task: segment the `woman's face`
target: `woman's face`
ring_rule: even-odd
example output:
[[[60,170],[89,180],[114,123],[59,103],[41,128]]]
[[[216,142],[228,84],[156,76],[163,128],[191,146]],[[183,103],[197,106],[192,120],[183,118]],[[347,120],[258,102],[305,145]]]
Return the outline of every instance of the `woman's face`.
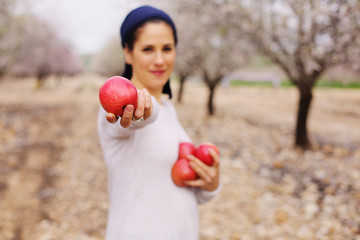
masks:
[[[126,62],[132,65],[133,74],[131,79],[137,88],[147,88],[151,94],[161,94],[163,87],[168,80],[173,69],[176,53],[173,31],[171,27],[164,22],[160,21],[161,22],[151,22],[147,23],[138,30],[137,37],[132,50],[125,48],[125,54]]]

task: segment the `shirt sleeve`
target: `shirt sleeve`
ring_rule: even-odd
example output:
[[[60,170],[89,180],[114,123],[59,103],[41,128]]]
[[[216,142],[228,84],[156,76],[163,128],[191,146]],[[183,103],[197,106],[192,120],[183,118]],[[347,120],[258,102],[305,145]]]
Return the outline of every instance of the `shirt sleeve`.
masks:
[[[203,204],[209,201],[215,197],[217,195],[218,195],[222,188],[222,184],[219,184],[219,187],[215,190],[211,192],[209,191],[207,191],[201,188],[195,188],[195,193],[198,204]]]

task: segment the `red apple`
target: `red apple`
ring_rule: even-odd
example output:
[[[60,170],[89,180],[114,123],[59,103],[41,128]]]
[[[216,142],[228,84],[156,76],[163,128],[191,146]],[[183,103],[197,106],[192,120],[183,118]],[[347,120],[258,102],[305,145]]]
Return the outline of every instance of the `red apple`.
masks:
[[[184,181],[197,179],[197,176],[195,171],[191,168],[189,164],[189,160],[187,159],[181,158],[183,159],[178,159],[174,164],[171,172],[172,178],[174,182],[177,186],[182,187],[186,186],[184,183]]]
[[[122,116],[123,110],[126,105],[133,105],[135,109],[137,106],[137,90],[133,83],[129,80],[123,77],[119,76],[114,76],[105,81],[105,82],[100,89],[99,94],[99,99],[102,106],[105,110],[107,112],[115,114],[117,116]]]
[[[185,158],[187,158],[187,155],[195,155],[196,149],[195,145],[189,142],[181,142],[179,145],[179,152],[178,159]]]
[[[201,143],[196,150],[195,156],[203,162],[209,166],[212,166],[214,161],[211,155],[210,154],[209,150],[210,148],[214,149],[217,154],[219,155],[219,151],[216,145],[215,145],[211,143]]]

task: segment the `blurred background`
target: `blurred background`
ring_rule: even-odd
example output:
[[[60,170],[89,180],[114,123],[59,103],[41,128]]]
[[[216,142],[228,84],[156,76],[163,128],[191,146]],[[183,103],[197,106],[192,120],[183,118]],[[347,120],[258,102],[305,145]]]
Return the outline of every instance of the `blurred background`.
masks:
[[[122,73],[124,64],[119,34],[120,24],[131,9],[146,4],[164,9],[175,20],[179,38],[176,66],[171,81],[175,105],[181,122],[196,145],[206,140],[215,143],[221,151],[221,179],[224,189],[214,200],[200,207],[200,239],[350,239],[360,239],[360,8],[360,2],[355,0],[200,0],[164,1],[122,0],[0,0],[0,239],[11,240],[32,239],[36,240],[65,239],[104,239],[108,205],[106,181],[106,171],[97,137],[96,122],[98,107],[98,86],[108,78]]]

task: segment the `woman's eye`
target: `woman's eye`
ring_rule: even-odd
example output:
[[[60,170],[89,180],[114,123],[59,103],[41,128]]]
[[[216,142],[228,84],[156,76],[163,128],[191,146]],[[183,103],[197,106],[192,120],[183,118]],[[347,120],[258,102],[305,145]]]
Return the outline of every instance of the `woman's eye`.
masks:
[[[164,51],[171,51],[173,49],[170,47],[166,47],[165,46]]]
[[[143,50],[144,52],[148,52],[152,50],[150,47],[145,48]]]

